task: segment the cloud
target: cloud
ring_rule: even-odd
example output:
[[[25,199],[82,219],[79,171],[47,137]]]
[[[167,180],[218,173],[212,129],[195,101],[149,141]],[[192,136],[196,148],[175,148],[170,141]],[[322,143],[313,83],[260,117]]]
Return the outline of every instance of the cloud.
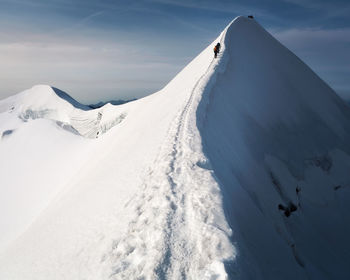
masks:
[[[173,58],[160,55],[144,50],[140,50],[140,46],[119,41],[102,41],[91,38],[58,37],[37,33],[23,35],[24,40],[12,40],[8,37],[6,41],[0,43],[0,71],[2,75],[2,81],[0,99],[18,92],[37,84],[51,84],[69,92],[76,98],[84,102],[92,102],[111,99],[139,97],[144,96],[158,90],[179,71],[182,66],[183,60],[177,61]]]
[[[302,59],[340,94],[348,98],[350,93],[350,82],[348,78],[350,67],[350,55],[349,51],[350,47],[350,28],[325,29],[317,28],[305,28],[301,29],[270,30],[273,35]]]
[[[251,13],[252,9],[253,8],[246,4],[241,4],[237,2],[233,2],[221,1],[217,0],[216,2],[204,0],[206,1],[190,0],[185,1],[183,0],[176,1],[174,0],[147,0],[147,2],[173,6],[179,6],[177,7],[187,8],[199,10],[204,10],[212,12],[219,12],[227,14],[233,14],[231,13],[240,14],[244,14]],[[262,10],[256,7],[254,7],[255,13],[263,14]]]
[[[326,26],[326,16],[345,15],[350,6],[346,1],[304,0],[286,0],[273,4],[269,1],[250,0],[245,2],[226,0],[211,1],[207,0],[140,0],[136,1],[116,0],[75,0],[0,0],[0,53],[2,80],[0,87],[0,98],[37,83],[52,83],[69,92],[71,88],[75,91],[70,93],[81,95],[88,91],[91,96],[94,91],[102,92],[101,97],[114,94],[118,96],[128,94],[140,95],[160,89],[184,66],[209,43],[213,40],[235,15],[252,13],[266,26],[274,26],[272,33],[321,75],[339,87],[350,83],[345,81],[344,73],[349,73],[348,65],[349,30],[338,28],[327,30],[320,28],[278,29],[276,27],[313,25]],[[145,84],[145,90],[140,89]],[[337,71],[341,73],[336,76]]]
[[[319,48],[329,43],[342,44],[346,44],[350,43],[350,28],[325,29],[317,28],[301,28],[299,29],[284,29],[286,30],[270,29],[270,30],[276,37],[292,46],[299,47],[315,46],[315,44],[318,44]]]
[[[271,33],[285,45],[292,50],[307,60],[317,61],[318,68],[331,70],[335,69],[342,70],[350,70],[350,56],[349,52],[350,44],[350,28],[326,29],[305,28],[303,29],[271,30]]]
[[[350,4],[348,1],[338,0],[333,1],[319,0],[282,0],[287,3],[291,3],[307,9],[315,10],[322,13],[322,17],[326,18],[324,19],[329,19],[343,17],[348,17],[348,16],[350,12]]]

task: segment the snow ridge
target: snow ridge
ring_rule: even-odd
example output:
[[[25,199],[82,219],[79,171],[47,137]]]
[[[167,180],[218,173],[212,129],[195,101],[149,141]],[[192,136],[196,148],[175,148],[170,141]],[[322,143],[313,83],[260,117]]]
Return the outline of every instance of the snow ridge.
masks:
[[[8,189],[11,196],[0,201],[2,213],[23,205],[32,212],[30,217],[19,213],[18,232],[33,223],[5,252],[0,251],[0,278],[13,280],[110,279],[202,279],[206,280],[236,278],[241,280],[290,279],[349,279],[350,217],[350,147],[350,111],[327,85],[293,54],[276,40],[253,19],[238,16],[216,40],[187,66],[162,90],[145,98],[119,106],[106,105],[95,110],[78,109],[64,93],[61,100],[47,87],[36,88],[0,103],[0,170],[5,170],[0,186],[4,194]],[[213,48],[219,39],[223,48],[217,59],[213,59]],[[35,210],[32,201],[42,204]],[[43,191],[50,192],[38,199]],[[19,192],[25,198],[21,201],[18,197]],[[94,138],[109,130],[102,137]]]
[[[226,45],[225,55],[230,59],[226,69],[217,75],[217,80],[204,100],[202,108],[198,113],[198,120],[205,119],[200,129],[206,152],[221,188],[227,221],[234,232],[232,239],[238,253],[229,273],[240,279],[349,279],[349,234],[349,191],[344,191],[339,195],[337,186],[349,186],[350,180],[347,169],[350,163],[350,111],[341,99],[304,63],[275,39],[254,20],[242,17],[229,27],[225,41]]]
[[[213,78],[213,73],[221,62],[220,58],[212,61],[208,67],[192,88],[186,102],[171,126],[156,161],[151,166],[162,166],[156,169],[150,169],[141,195],[128,203],[125,207],[133,207],[136,215],[132,220],[124,237],[116,241],[110,254],[104,257],[104,261],[108,260],[112,267],[112,271],[110,275],[111,279],[126,279],[132,276],[145,277],[149,279],[214,279],[226,279],[224,261],[234,258],[234,249],[230,243],[229,238],[231,231],[226,222],[223,214],[219,187],[211,170],[205,164],[206,160],[201,150],[200,138],[196,123],[196,111],[203,92],[208,84],[209,80]],[[220,40],[223,44],[224,31]],[[159,238],[149,239],[151,235]]]

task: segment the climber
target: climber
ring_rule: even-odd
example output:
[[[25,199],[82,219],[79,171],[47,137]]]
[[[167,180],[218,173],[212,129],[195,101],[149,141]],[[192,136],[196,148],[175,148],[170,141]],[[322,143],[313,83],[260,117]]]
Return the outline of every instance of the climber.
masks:
[[[294,203],[290,202],[289,202],[288,206],[285,206],[281,204],[278,204],[278,209],[282,211],[283,211],[285,216],[288,217],[290,216],[292,212],[294,212],[298,209],[296,205]]]
[[[217,56],[217,55],[220,51],[220,47],[221,47],[220,43],[217,43],[215,47],[214,48],[214,53],[215,59]]]

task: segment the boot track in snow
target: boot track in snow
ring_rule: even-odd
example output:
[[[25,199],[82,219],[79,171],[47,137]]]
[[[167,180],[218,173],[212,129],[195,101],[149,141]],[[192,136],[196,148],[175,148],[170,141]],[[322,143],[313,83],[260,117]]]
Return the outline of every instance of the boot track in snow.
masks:
[[[161,148],[156,161],[152,166],[162,166],[154,173],[151,169],[148,173],[142,194],[127,203],[126,207],[133,207],[136,215],[129,224],[127,232],[123,238],[115,241],[113,248],[108,257],[112,270],[110,277],[114,279],[125,279],[129,277],[137,279],[208,279],[213,275],[219,275],[215,266],[224,274],[223,264],[215,263],[229,256],[220,251],[220,246],[224,247],[221,240],[227,241],[227,229],[218,229],[216,224],[211,224],[214,208],[221,203],[218,195],[218,190],[213,191],[209,188],[215,189],[215,184],[212,178],[207,179],[214,185],[203,188],[201,180],[193,169],[202,169],[205,177],[212,177],[211,172],[192,161],[193,152],[190,147],[189,139],[195,136],[190,127],[189,116],[196,113],[194,101],[195,96],[202,93],[200,86],[211,71],[214,65],[220,59],[213,59],[205,72],[198,80],[194,86],[180,114],[175,119]]]

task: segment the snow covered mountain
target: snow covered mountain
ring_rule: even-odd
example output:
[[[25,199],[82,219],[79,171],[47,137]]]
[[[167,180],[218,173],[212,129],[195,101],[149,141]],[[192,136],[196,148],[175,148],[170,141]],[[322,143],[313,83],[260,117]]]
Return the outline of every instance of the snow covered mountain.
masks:
[[[164,89],[145,98],[117,106],[109,104],[94,110],[80,104],[67,95],[48,86],[37,86],[0,102],[0,168],[1,172],[0,197],[0,279],[95,279],[350,279],[350,111],[346,104],[307,66],[269,34],[253,19],[238,17],[222,32],[220,36],[175,77]],[[212,48],[219,40],[222,46],[218,59],[213,59]]]

